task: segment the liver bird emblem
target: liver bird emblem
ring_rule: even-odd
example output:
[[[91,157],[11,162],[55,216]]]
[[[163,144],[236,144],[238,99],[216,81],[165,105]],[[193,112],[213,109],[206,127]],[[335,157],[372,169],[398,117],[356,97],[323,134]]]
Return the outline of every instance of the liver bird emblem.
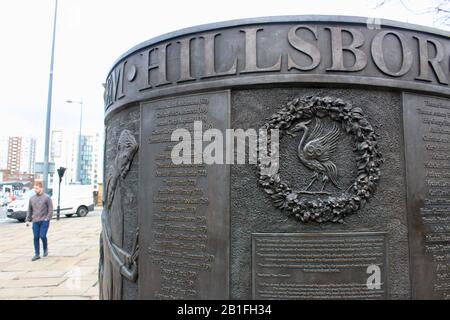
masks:
[[[332,154],[335,152],[337,144],[339,140],[340,130],[334,121],[331,130],[326,131],[321,121],[316,119],[314,127],[309,135],[309,125],[311,121],[301,122],[297,124],[291,129],[286,132],[290,135],[295,136],[293,133],[299,131],[304,131],[303,135],[299,144],[297,154],[301,163],[314,172],[312,179],[304,191],[306,193],[316,181],[319,180],[320,175],[322,175],[322,186],[320,192],[323,192],[328,182],[330,182],[338,188],[340,189],[337,182],[338,174],[337,167],[330,159]]]

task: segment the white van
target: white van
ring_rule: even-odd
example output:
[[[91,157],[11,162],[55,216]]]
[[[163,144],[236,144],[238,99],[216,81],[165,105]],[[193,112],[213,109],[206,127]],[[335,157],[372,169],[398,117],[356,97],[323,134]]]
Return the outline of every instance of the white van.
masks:
[[[60,205],[60,215],[64,215],[69,218],[75,214],[82,218],[95,209],[94,208],[93,187],[89,185],[69,185],[65,186],[61,186]],[[21,222],[25,221],[27,213],[30,198],[35,195],[34,188],[24,193],[24,196],[10,203],[7,207],[7,211],[6,216],[12,219],[16,219]],[[53,216],[55,218],[57,213],[58,197],[57,189],[53,193],[52,197],[54,213]]]
[[[94,210],[93,186],[89,185],[61,185],[60,206],[60,214],[65,216],[70,217],[75,214],[80,217],[86,216],[89,212]],[[54,217],[56,214],[57,207],[58,201],[58,190],[56,189],[53,193],[52,197],[54,209]]]

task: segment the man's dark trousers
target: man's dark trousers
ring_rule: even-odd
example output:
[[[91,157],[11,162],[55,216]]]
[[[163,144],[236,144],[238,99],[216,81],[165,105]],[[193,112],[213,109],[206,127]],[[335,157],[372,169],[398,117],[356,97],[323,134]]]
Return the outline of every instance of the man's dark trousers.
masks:
[[[49,226],[49,221],[45,220],[43,221],[33,222],[32,228],[34,237],[34,242],[35,256],[39,256],[40,254],[40,250],[39,239],[42,239],[44,254],[47,250],[47,233]]]

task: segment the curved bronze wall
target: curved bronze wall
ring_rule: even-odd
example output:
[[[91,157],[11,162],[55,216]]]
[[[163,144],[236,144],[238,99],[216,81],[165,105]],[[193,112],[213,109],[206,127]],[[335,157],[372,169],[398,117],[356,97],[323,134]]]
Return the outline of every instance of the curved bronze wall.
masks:
[[[117,60],[107,77],[105,89],[105,197],[100,275],[102,298],[110,299],[206,299],[399,298],[449,298],[450,211],[450,168],[448,164],[450,149],[450,41],[448,32],[396,22],[362,18],[319,16],[289,16],[230,21],[185,29],[150,40],[133,48]],[[205,129],[248,129],[274,126],[281,129],[279,178],[292,189],[288,192],[277,181],[269,188],[262,183],[255,165],[173,165],[170,160],[170,134],[176,127],[191,126],[194,120],[202,121]],[[334,146],[332,159],[337,171],[336,185],[351,186],[347,191],[331,186],[311,192],[308,185],[313,171],[298,159],[299,137],[289,137],[296,120],[324,121],[322,131],[333,130],[340,135]],[[366,287],[372,273],[380,276],[381,286]],[[369,160],[363,167],[357,158],[365,156]],[[342,132],[332,126],[334,121],[341,122]],[[367,269],[370,265],[378,266],[378,270]],[[325,108],[322,115],[317,108]]]

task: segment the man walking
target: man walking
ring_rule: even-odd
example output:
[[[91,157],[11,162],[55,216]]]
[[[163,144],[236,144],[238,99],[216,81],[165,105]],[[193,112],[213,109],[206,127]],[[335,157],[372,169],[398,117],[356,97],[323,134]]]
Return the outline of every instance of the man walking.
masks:
[[[34,238],[34,244],[35,254],[32,259],[32,261],[40,259],[40,248],[39,239],[43,240],[42,241],[43,247],[43,255],[45,258],[48,254],[47,237],[47,233],[49,226],[53,213],[53,206],[51,198],[43,192],[43,186],[41,182],[37,181],[34,185],[34,189],[36,194],[30,198],[27,216],[26,219],[27,223],[27,227],[32,220],[32,227]]]

